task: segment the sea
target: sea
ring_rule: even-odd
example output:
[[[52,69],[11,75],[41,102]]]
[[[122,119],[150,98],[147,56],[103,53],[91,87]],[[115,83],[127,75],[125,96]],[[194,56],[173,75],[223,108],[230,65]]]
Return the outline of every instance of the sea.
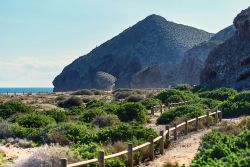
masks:
[[[6,92],[11,93],[44,93],[42,92],[47,93],[53,92],[53,88],[51,87],[30,87],[20,88],[14,87],[12,88],[0,88],[0,93],[8,93]]]

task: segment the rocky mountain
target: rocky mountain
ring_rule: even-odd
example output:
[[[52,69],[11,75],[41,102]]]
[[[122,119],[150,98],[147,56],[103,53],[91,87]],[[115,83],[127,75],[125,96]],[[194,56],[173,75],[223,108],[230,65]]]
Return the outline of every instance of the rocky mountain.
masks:
[[[112,80],[104,83],[110,83],[109,87],[113,85],[118,88],[121,87],[134,87],[138,88],[143,87],[159,87],[171,85],[177,82],[175,79],[177,68],[183,57],[183,53],[198,44],[211,38],[213,34],[191,27],[171,22],[160,16],[156,15],[151,15],[133,26],[127,29],[120,34],[96,48],[86,55],[82,56],[63,69],[62,73],[57,76],[53,81],[54,87],[54,91],[66,91],[84,88],[103,88],[103,85],[99,82],[97,82],[97,73],[100,72],[110,75],[105,79],[112,78]]]
[[[210,40],[197,45],[192,48],[184,53],[184,57],[179,67],[177,78],[179,78],[177,80],[178,82],[183,84],[198,85],[200,82],[200,74],[202,70],[204,67],[205,61],[207,58],[209,53],[216,47],[234,35],[235,31],[235,29],[233,25],[232,25],[220,31],[213,36]]]
[[[248,9],[244,10],[239,14],[238,14],[234,20],[234,25],[236,29],[235,35],[214,49],[209,55],[205,63],[205,67],[201,73],[201,83],[206,86],[217,87],[223,86],[232,87],[239,90],[246,89],[250,89],[250,6]]]

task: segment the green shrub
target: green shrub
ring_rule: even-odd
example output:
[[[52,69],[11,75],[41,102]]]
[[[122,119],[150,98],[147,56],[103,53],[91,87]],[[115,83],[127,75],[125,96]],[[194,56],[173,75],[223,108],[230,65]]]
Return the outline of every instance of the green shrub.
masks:
[[[68,115],[78,115],[82,114],[85,110],[86,109],[82,106],[75,106],[70,108],[66,111],[67,116]]]
[[[106,103],[100,108],[107,113],[116,114],[118,110],[120,107],[121,103],[114,101],[115,102]]]
[[[78,91],[71,93],[74,95],[94,95],[94,94],[91,90],[85,89],[81,89],[83,90],[78,90]]]
[[[54,109],[49,109],[51,110],[46,110],[38,113],[42,113],[43,114],[51,117],[55,119],[54,120],[58,123],[59,122],[66,122],[68,119],[66,115],[66,112],[62,110]]]
[[[93,119],[92,123],[100,128],[106,127],[109,126],[116,125],[121,122],[120,121],[119,119],[116,115],[112,114],[101,114],[103,115],[98,115]]]
[[[139,140],[142,142],[148,141],[149,137],[151,136],[156,137],[157,135],[157,134],[154,130],[150,128],[146,128],[141,125],[135,124],[120,124],[120,125],[104,128],[97,132],[97,134],[98,138],[96,142],[106,142],[110,141],[112,143],[119,141],[130,142],[135,140]]]
[[[64,108],[70,108],[76,106],[82,106],[83,104],[82,99],[78,97],[72,97],[64,101],[58,103],[58,106]]]
[[[210,91],[206,91],[201,93],[199,93],[199,96],[203,98],[209,98],[221,101],[229,100],[228,99],[233,97],[235,96],[237,92],[233,89],[229,88],[221,88],[214,90]]]
[[[182,91],[190,91],[192,88],[192,86],[187,84],[179,84],[181,85],[174,86],[173,89],[174,89]]]
[[[145,123],[146,121],[146,112],[147,112],[143,105],[139,103],[135,103],[129,102],[121,105],[119,109],[117,110],[117,114],[120,120],[124,122],[136,121],[138,122]]]
[[[162,102],[167,104],[169,103],[173,103],[187,101],[194,100],[196,98],[194,94],[191,93],[193,92],[187,91],[182,91],[174,89],[167,89],[161,92],[157,95],[156,94],[156,98],[161,100]]]
[[[211,99],[207,98],[201,98],[199,101],[200,104],[204,105],[204,109],[214,109],[218,107],[221,103],[221,101]]]
[[[135,94],[137,95],[131,95],[126,98],[126,101],[129,102],[138,102],[144,99],[145,98],[141,95]]]
[[[250,100],[249,102],[250,96],[250,91],[246,91],[242,92],[237,95],[232,99],[230,99],[221,104],[219,108],[223,111],[223,117],[227,118],[230,117],[235,117],[243,115],[250,115]]]
[[[142,92],[140,90],[132,89],[119,89],[115,90],[114,92],[112,92],[114,96],[115,100],[125,99],[129,97],[130,96],[135,96],[142,95]]]
[[[93,109],[85,110],[84,112],[80,118],[79,117],[80,121],[82,121],[88,123],[92,122],[95,117],[100,115],[104,114],[104,111],[99,108],[91,108]]]
[[[0,104],[0,117],[5,118],[5,119],[10,117],[11,116],[15,114],[22,113],[27,113],[32,112],[32,108],[21,102],[17,101],[10,101],[6,102],[2,104]]]
[[[21,126],[27,128],[38,128],[47,126],[47,125],[55,123],[55,120],[51,117],[45,115],[32,113],[32,114],[21,115],[17,117],[16,116],[15,122],[16,122]]]
[[[95,131],[92,130],[94,129],[90,127],[85,124],[79,123],[67,122],[69,123],[61,123],[55,126],[50,128],[48,132],[48,136],[47,137],[49,142],[56,143],[58,143],[62,145],[67,145],[71,143],[76,143],[82,141],[87,144],[93,142],[95,137]]]
[[[86,107],[87,109],[101,107],[106,104],[102,101],[96,100],[90,100],[86,105]]]
[[[156,106],[157,106],[161,105],[161,101],[158,99],[152,98],[148,98],[142,101],[141,102],[142,105],[147,109],[151,109],[151,107]]]
[[[192,167],[207,166],[221,166],[225,167],[230,166],[230,167],[239,166],[247,167],[250,166],[250,146],[249,148],[250,140],[250,132],[248,128],[246,127],[242,127],[242,132],[237,135],[230,135],[226,132],[214,131],[204,136],[203,139],[201,146],[198,153],[190,166]]]
[[[194,118],[196,116],[204,115],[206,113],[201,107],[194,105],[184,105],[186,106],[182,106],[172,109],[168,110],[164,112],[163,113],[157,120],[157,124],[168,124],[175,120],[176,119],[181,117],[190,118]]]

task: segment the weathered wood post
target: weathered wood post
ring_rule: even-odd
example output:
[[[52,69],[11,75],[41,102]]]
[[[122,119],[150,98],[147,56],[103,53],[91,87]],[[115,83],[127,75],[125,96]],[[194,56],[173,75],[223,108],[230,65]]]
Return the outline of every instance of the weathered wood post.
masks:
[[[160,131],[160,135],[162,138],[160,140],[160,154],[163,155],[164,153],[164,144],[165,140],[164,135],[164,130],[162,130]]]
[[[98,166],[100,167],[104,167],[105,166],[105,162],[104,157],[105,156],[104,151],[99,151],[98,160]]]
[[[8,91],[7,94],[8,96]]]
[[[153,161],[154,159],[154,141],[152,140],[154,140],[153,136],[150,136],[149,141],[150,142],[149,149],[149,157],[150,161]]]
[[[151,107],[151,115],[154,115],[154,107]]]
[[[218,110],[216,108],[215,121],[217,124],[218,122]]]
[[[189,134],[188,133],[188,120],[186,118],[185,123],[185,135]]]
[[[133,167],[133,144],[128,144],[128,167]]]
[[[161,103],[160,108],[160,112],[162,115],[163,109],[163,107]]]
[[[208,129],[209,127],[209,111],[207,111],[207,112],[206,116],[207,114],[206,119],[206,124]]]
[[[16,92],[14,92],[14,96],[16,96]]]
[[[195,130],[198,131],[199,129],[199,119],[197,115],[196,117],[195,126]]]
[[[169,132],[170,126],[168,125],[166,125],[166,130],[167,132],[166,136],[166,140],[169,140],[170,138],[170,130]]]
[[[65,158],[61,158],[60,161],[60,167],[67,167],[67,159]]]
[[[24,95],[24,92],[21,93]]]
[[[222,119],[222,111],[220,111],[219,116],[219,120],[221,123]]]
[[[174,140],[177,140],[177,126],[175,122],[174,126],[175,130],[174,128]]]

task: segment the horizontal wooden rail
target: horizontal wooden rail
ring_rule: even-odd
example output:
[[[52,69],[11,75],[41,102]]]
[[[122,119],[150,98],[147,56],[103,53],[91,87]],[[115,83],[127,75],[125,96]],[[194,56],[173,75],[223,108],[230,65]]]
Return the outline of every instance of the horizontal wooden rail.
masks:
[[[161,135],[153,139],[151,136],[150,141],[132,148],[132,144],[128,144],[128,150],[126,150],[113,154],[105,156],[103,151],[100,151],[99,154],[98,158],[87,160],[86,161],[69,164],[67,164],[67,159],[63,158],[60,159],[60,167],[78,167],[85,166],[89,164],[98,163],[100,167],[104,167],[104,164],[105,160],[121,156],[127,154],[129,158],[128,159],[128,165],[129,167],[133,167],[133,152],[149,146],[150,150],[149,155],[150,160],[154,160],[154,143],[160,141],[160,151],[162,155],[164,151],[164,143],[165,137],[167,140],[167,135],[169,135],[171,131],[174,131],[174,139],[177,139],[177,131],[180,127],[185,126],[185,136],[188,133],[187,124],[201,119],[206,117],[206,122],[209,128],[209,126],[208,117],[214,115],[217,122],[218,118],[221,122],[222,118],[222,111],[217,110],[217,111],[211,113],[207,112],[207,114],[202,116],[191,119],[174,126],[170,128],[165,131],[161,131]],[[198,127],[195,128],[198,130]],[[198,124],[195,125],[198,126]]]

